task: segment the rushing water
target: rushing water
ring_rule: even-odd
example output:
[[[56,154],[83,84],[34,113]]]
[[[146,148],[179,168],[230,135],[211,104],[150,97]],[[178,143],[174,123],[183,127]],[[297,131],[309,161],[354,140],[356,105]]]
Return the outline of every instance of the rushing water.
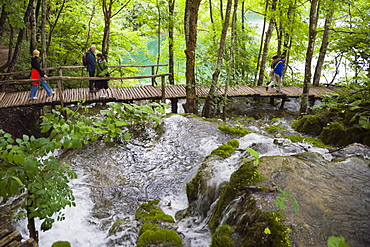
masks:
[[[82,149],[69,151],[61,155],[61,159],[72,166],[73,170],[78,174],[78,179],[70,181],[78,206],[64,209],[66,220],[61,222],[56,222],[51,230],[40,234],[40,246],[50,246],[54,242],[60,240],[67,240],[74,246],[135,246],[137,238],[138,224],[134,218],[135,211],[140,204],[156,198],[162,199],[160,205],[164,212],[173,216],[177,211],[188,208],[185,185],[196,173],[205,157],[214,149],[232,137],[217,130],[218,122],[207,122],[200,118],[177,115],[173,115],[164,119],[163,124],[154,130],[149,128],[139,134],[134,134],[129,142],[121,143],[109,143],[97,142],[87,145]],[[177,223],[177,231],[183,235],[185,246],[200,247],[210,246],[210,235],[207,225],[211,208],[215,205],[220,188],[227,182],[230,176],[239,166],[241,161],[247,154],[243,151],[247,147],[251,147],[258,151],[261,156],[290,156],[298,153],[313,152],[321,154],[327,162],[331,161],[334,157],[327,149],[317,148],[305,143],[294,143],[267,132],[262,127],[266,125],[279,124],[285,127],[287,132],[294,132],[285,120],[262,120],[243,123],[247,128],[256,132],[240,138],[240,150],[226,160],[212,159],[211,166],[213,176],[209,180],[207,186],[214,188],[215,192],[204,195],[198,203],[197,208],[198,212],[184,219]],[[365,189],[368,184],[366,180],[368,173],[354,180],[357,184],[363,182]],[[27,235],[26,223],[22,221],[17,223],[22,234]],[[363,149],[362,156],[368,156],[367,149]],[[346,152],[342,153],[336,156],[345,156]],[[323,175],[314,173],[312,177]],[[229,212],[233,210],[230,204]],[[365,193],[364,198],[370,196]]]

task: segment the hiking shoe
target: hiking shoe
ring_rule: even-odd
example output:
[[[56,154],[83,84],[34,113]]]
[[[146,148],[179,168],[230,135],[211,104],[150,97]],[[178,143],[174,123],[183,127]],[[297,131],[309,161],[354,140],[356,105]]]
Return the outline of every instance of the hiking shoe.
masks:
[[[51,93],[47,95],[48,97],[53,95],[54,94],[56,93],[52,91]]]
[[[282,91],[276,90],[276,93],[282,93]]]

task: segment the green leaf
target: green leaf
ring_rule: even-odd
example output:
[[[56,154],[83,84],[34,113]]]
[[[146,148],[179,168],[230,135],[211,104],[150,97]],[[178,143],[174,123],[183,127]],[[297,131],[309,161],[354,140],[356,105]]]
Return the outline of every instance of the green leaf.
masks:
[[[360,124],[362,128],[366,129],[370,129],[370,117],[366,117],[362,116],[359,118],[359,124]]]
[[[128,123],[126,123],[128,122],[118,120],[118,121],[115,122],[116,126],[126,126],[130,124]]]
[[[271,234],[271,231],[267,226],[264,231],[265,234]]]
[[[327,243],[328,247],[351,247],[345,242],[345,238],[342,236],[337,237],[333,236],[330,236],[327,241]]]

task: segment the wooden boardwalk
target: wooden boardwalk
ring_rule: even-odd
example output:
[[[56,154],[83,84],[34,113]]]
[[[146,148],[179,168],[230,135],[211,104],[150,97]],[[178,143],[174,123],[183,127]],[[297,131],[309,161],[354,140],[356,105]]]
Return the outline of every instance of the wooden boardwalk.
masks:
[[[106,101],[129,102],[135,100],[155,100],[162,99],[162,91],[161,87],[147,86],[136,86],[138,87],[108,88],[108,97],[104,98],[100,98],[98,93],[89,93],[88,88],[67,89],[62,92],[65,105],[66,104],[72,104],[84,100],[87,102],[99,102]],[[58,89],[54,89],[55,94],[49,97],[46,94],[45,90],[39,90],[37,93],[38,100],[33,100],[29,98],[30,91],[26,91],[11,93],[0,92],[0,108],[10,108],[22,106],[43,105],[47,105],[60,104]],[[228,97],[260,97],[283,98],[296,98],[301,96],[302,92],[302,88],[293,86],[291,87],[282,87],[282,93],[276,93],[275,89],[270,89],[267,93],[264,87],[236,86],[228,89]],[[173,86],[166,86],[165,91],[165,99],[180,99],[186,97],[185,85],[175,85]],[[333,92],[331,89],[323,87],[314,87],[310,89],[310,97],[317,98],[321,98],[323,94]],[[208,96],[209,88],[197,86],[196,90],[198,98]],[[220,87],[217,93],[220,94],[224,94],[224,88]]]
[[[0,245],[1,247],[5,246],[12,247],[37,247],[38,245],[33,238],[30,238],[26,240],[27,241],[22,240],[22,237],[19,231],[15,231],[12,226],[10,220],[11,219],[2,219],[0,225]]]

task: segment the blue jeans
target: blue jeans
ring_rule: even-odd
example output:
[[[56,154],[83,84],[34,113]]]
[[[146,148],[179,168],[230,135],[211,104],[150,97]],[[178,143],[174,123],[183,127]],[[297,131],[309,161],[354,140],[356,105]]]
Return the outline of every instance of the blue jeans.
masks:
[[[30,98],[31,98],[35,97],[38,89],[38,86],[36,86],[32,84],[30,85],[32,85],[31,88]],[[46,81],[42,81],[41,83],[44,88],[46,91],[49,96],[52,92],[52,91],[48,85]]]

